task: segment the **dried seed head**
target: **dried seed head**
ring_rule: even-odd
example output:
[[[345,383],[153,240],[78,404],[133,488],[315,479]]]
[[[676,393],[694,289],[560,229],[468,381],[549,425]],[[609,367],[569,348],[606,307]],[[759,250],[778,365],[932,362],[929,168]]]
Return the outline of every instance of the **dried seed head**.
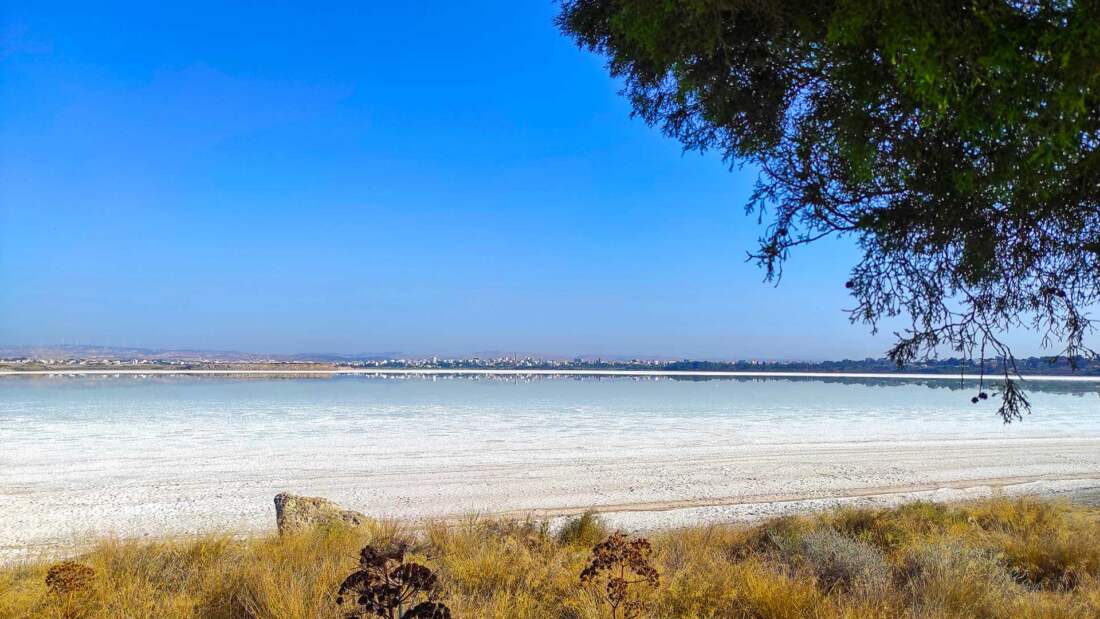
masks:
[[[71,561],[66,561],[50,567],[44,581],[51,593],[60,594],[69,594],[89,588],[95,577],[94,569],[79,563]]]

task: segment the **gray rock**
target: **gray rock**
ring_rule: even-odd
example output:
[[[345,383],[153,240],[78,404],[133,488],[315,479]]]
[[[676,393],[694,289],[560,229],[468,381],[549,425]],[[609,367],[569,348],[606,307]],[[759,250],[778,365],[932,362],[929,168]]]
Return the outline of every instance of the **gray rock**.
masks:
[[[323,498],[298,496],[283,492],[276,495],[274,499],[278,531],[281,535],[307,531],[319,526],[340,523],[353,526],[359,526],[366,523],[368,518],[361,513],[344,509],[332,501]]]

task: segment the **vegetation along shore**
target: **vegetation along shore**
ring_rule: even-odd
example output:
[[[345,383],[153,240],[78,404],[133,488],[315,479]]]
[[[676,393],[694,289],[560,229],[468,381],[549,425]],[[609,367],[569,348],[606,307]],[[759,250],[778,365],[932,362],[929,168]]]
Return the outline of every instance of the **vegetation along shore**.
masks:
[[[543,521],[468,519],[413,528],[391,521],[364,520],[359,526],[332,524],[301,532],[246,539],[212,536],[175,541],[105,541],[68,563],[29,562],[0,569],[0,617],[317,618],[397,616],[360,605],[379,585],[370,578],[381,570],[405,586],[404,616],[481,618],[732,617],[777,618],[814,617],[1100,617],[1100,509],[1062,501],[1000,498],[959,504],[913,503],[889,509],[847,509],[771,520],[752,526],[691,527],[654,533],[645,538],[613,535],[595,514],[584,514],[554,531]]]

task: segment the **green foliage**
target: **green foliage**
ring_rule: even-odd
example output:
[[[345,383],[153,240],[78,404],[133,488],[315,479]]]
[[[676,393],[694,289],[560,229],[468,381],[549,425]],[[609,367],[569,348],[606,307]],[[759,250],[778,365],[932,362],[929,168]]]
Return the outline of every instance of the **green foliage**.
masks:
[[[1100,300],[1100,8],[1096,0],[924,0],[565,0],[557,23],[576,42],[607,57],[611,74],[622,79],[636,114],[694,150],[716,149],[732,162],[756,164],[762,173],[748,207],[772,218],[754,258],[776,279],[791,248],[831,235],[854,235],[865,253],[846,284],[858,303],[851,318],[875,327],[883,318],[906,314],[912,321],[888,355],[899,364],[932,356],[946,346],[972,358],[1001,357],[1006,379],[1011,371],[1012,352],[1000,339],[1005,329],[1026,326],[1040,330],[1070,358],[1093,354],[1082,341],[1092,327],[1083,309]],[[1025,396],[1011,385],[1002,391],[1001,415],[1009,422],[1029,409]]]

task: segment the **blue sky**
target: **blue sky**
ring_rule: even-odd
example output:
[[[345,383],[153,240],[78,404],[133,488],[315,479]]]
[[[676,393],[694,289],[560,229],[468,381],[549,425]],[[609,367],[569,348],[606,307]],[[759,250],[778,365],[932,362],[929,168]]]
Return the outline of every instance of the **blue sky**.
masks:
[[[888,334],[874,337],[846,320],[845,275],[858,256],[849,241],[825,242],[796,254],[779,288],[762,283],[762,272],[743,260],[761,229],[741,208],[753,179],[752,170],[732,171],[716,157],[689,153],[630,115],[600,59],[581,51],[554,30],[552,2],[402,3],[55,3],[4,1],[0,78],[0,344],[94,344],[287,352],[359,352],[460,353],[495,350],[557,354],[625,354],[735,358],[829,358],[879,356],[889,345]]]

